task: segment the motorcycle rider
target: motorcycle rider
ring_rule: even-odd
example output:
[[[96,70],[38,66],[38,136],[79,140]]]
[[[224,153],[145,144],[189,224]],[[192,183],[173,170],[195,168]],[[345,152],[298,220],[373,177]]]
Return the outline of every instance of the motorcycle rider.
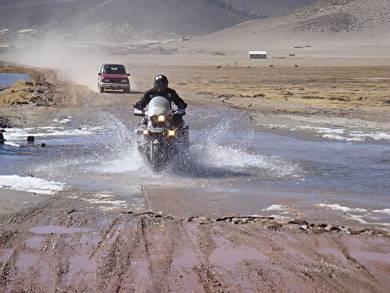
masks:
[[[149,103],[154,97],[159,96],[165,97],[167,99],[172,103],[173,102],[177,107],[179,112],[184,112],[187,106],[187,105],[184,101],[177,93],[174,89],[168,87],[169,82],[167,76],[160,74],[154,78],[153,88],[145,92],[145,93],[141,99],[132,106],[139,110],[143,110]],[[184,124],[183,115],[174,115],[173,123],[177,126],[182,127]]]

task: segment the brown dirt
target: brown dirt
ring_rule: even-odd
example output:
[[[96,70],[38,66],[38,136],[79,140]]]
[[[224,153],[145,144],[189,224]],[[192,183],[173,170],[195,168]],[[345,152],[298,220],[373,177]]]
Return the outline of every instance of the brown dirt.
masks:
[[[361,290],[368,292],[386,292],[390,285],[388,277],[390,270],[390,242],[388,233],[374,230],[353,230],[343,227],[333,227],[329,228],[300,221],[285,223],[264,217],[177,217],[150,212],[134,213],[130,211],[103,213],[86,205],[84,201],[68,198],[65,193],[42,201],[37,205],[0,217],[0,289],[10,292],[50,292],[55,291],[78,292],[250,292],[355,292]],[[89,194],[77,194],[85,199]]]

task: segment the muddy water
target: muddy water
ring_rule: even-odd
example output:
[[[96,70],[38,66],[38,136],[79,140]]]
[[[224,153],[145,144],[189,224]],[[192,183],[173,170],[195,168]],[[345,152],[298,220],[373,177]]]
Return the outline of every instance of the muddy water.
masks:
[[[65,189],[95,193],[93,197],[84,200],[103,209],[140,209],[148,207],[172,214],[184,215],[215,214],[268,214],[283,217],[306,217],[320,220],[329,218],[379,226],[386,229],[390,221],[390,143],[386,141],[337,141],[280,135],[254,130],[247,115],[241,112],[216,109],[192,108],[186,118],[191,128],[191,155],[189,159],[174,162],[170,168],[161,174],[154,174],[137,153],[133,128],[137,121],[126,109],[112,109],[108,112],[96,113],[88,119],[81,113],[61,116],[38,128],[6,130],[7,145],[0,147],[0,181],[6,175],[19,175],[20,178],[8,178],[8,186],[3,184],[3,188],[16,189],[11,180],[18,181],[14,185],[22,185],[21,178],[32,175],[37,178],[65,184]],[[29,145],[24,142],[27,135],[36,135],[35,144]]]

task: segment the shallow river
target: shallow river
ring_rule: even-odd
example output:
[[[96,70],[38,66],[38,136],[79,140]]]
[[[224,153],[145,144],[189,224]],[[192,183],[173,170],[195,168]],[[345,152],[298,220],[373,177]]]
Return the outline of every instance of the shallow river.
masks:
[[[384,228],[388,227],[390,220],[390,145],[388,140],[341,141],[329,139],[305,137],[264,132],[254,130],[247,115],[241,112],[217,109],[191,108],[186,119],[191,128],[191,159],[177,162],[168,170],[159,175],[153,174],[137,153],[133,131],[136,121],[126,109],[114,109],[109,112],[96,113],[87,119],[80,114],[63,115],[38,128],[22,129],[7,129],[5,135],[8,144],[0,147],[0,187],[11,189],[32,191],[41,188],[55,193],[55,185],[60,189],[100,193],[101,198],[115,196],[122,207],[137,209],[146,206],[144,192],[151,194],[150,201],[155,202],[157,196],[161,201],[176,199],[179,207],[192,213],[209,214],[265,214],[283,217],[303,217],[328,220],[330,215],[353,222],[367,223]],[[27,135],[35,135],[35,144],[29,146],[26,142]],[[31,175],[42,181],[24,182]],[[40,143],[45,143],[47,147],[41,147]]]
[[[9,86],[13,84],[17,81],[22,80],[29,80],[30,78],[31,77],[27,74],[8,73],[0,73],[0,86],[5,87]]]

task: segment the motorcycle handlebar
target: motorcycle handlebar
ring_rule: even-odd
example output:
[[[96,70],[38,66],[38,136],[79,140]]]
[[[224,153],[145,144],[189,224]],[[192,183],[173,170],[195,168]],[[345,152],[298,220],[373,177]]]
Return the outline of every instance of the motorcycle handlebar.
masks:
[[[134,114],[136,116],[145,116],[145,112],[142,110],[138,109],[134,109],[133,115]]]
[[[138,109],[134,109],[133,115],[134,114],[136,116],[146,116],[145,111]],[[184,116],[186,113],[184,109],[179,109],[181,110],[173,111],[172,114],[175,115],[180,116]]]

